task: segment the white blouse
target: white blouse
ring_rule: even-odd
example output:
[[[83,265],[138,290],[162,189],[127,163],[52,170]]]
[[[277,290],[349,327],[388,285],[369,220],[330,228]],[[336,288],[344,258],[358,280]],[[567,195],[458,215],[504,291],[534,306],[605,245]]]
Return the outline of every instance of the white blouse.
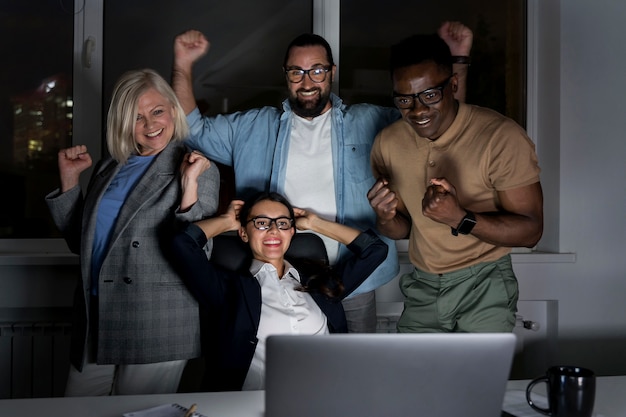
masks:
[[[327,319],[310,294],[296,289],[300,287],[300,277],[298,271],[286,261],[283,279],[279,279],[277,272],[273,265],[255,260],[251,264],[250,271],[260,284],[262,301],[260,321],[257,335],[258,341],[251,365],[241,390],[257,390],[264,389],[265,375],[265,359],[266,339],[269,335],[280,334],[328,334]]]

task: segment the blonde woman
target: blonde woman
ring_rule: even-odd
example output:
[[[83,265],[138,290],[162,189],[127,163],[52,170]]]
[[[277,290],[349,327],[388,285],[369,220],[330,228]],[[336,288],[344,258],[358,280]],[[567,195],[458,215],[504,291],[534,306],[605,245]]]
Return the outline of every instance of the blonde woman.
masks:
[[[176,391],[186,361],[201,354],[197,304],[168,262],[162,243],[170,236],[178,222],[198,220],[213,214],[218,206],[219,174],[216,166],[198,153],[187,153],[182,141],[188,132],[184,113],[169,84],[154,71],[146,69],[124,73],[115,86],[107,118],[107,144],[110,155],[96,165],[84,197],[79,182],[80,174],[93,164],[84,144],[61,150],[58,154],[61,187],[45,197],[51,213],[71,250],[81,256],[81,277],[75,296],[75,320],[72,337],[71,366],[65,396],[166,393]]]

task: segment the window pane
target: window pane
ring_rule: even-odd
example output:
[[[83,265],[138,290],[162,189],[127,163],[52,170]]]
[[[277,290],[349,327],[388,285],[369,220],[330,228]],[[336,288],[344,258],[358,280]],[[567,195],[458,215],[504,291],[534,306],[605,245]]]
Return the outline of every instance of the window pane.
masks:
[[[525,55],[526,0],[516,0],[497,2],[489,0],[480,0],[469,2],[461,0],[442,0],[435,2],[409,2],[402,0],[389,0],[382,2],[375,0],[341,0],[341,79],[340,83],[342,98],[349,102],[368,102],[391,106],[391,83],[388,68],[389,46],[414,33],[434,33],[444,20],[460,21],[472,29],[474,36],[472,52],[472,64],[469,72],[467,102],[491,108],[503,113],[525,126],[525,110],[526,106],[525,89],[526,70]]]
[[[173,41],[176,35],[190,29],[197,29],[204,33],[211,43],[209,54],[201,59],[194,67],[194,90],[202,110],[210,114],[215,114],[268,105],[279,105],[286,96],[285,79],[282,70],[284,51],[288,43],[298,34],[312,31],[312,1],[294,0],[266,0],[197,1],[173,2],[169,0],[133,0],[132,2],[110,1],[105,2],[104,51],[104,89],[105,101],[109,97],[115,81],[125,70],[147,67],[153,68],[166,78],[170,79],[173,56]]]
[[[120,75],[127,70],[148,67],[153,68],[169,81],[173,57],[173,42],[176,35],[190,29],[197,29],[204,33],[211,45],[209,53],[194,65],[194,91],[200,110],[206,114],[213,115],[269,105],[280,107],[287,94],[282,66],[286,47],[291,40],[301,33],[312,31],[312,0],[279,0],[186,1],[182,3],[168,0],[105,1],[104,40],[104,69],[103,73],[105,106],[106,111],[113,86]],[[221,174],[220,211],[234,198],[234,173],[230,167],[219,166]]]
[[[74,4],[73,0],[30,0],[26,1],[4,1],[0,3],[0,38],[4,58],[0,70],[0,181],[6,201],[0,205],[0,238],[38,238],[57,237],[58,233],[50,218],[43,197],[59,185],[56,158],[58,150],[71,144],[72,128],[72,87]]]

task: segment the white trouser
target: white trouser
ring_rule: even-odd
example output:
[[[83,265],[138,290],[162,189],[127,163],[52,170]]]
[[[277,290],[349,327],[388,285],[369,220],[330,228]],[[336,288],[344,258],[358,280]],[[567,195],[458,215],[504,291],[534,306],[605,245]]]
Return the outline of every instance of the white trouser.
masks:
[[[69,397],[82,396],[131,395],[173,393],[177,392],[181,376],[187,362],[186,360],[173,361],[145,364],[117,365],[98,365],[94,363],[86,363],[81,373],[71,364],[66,387],[65,396]]]

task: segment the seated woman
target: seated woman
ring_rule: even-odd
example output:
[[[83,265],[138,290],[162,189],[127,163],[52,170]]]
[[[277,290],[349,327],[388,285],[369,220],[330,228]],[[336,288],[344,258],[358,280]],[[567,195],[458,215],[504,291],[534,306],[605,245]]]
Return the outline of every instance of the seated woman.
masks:
[[[271,334],[325,334],[331,332],[347,332],[347,324],[341,301],[361,284],[387,256],[388,246],[371,231],[361,232],[353,228],[323,219],[303,209],[293,208],[285,198],[275,193],[262,193],[244,204],[241,200],[232,201],[225,214],[190,224],[173,239],[174,258],[183,280],[199,302],[204,326],[203,350],[206,366],[204,380],[205,389],[212,391],[264,389],[265,340]],[[355,255],[346,262],[331,269],[320,265],[315,271],[308,265],[297,269],[283,258],[295,233],[294,226],[301,230],[309,230],[325,235],[346,245]],[[250,246],[253,258],[248,273],[244,274],[219,268],[208,260],[203,248],[207,240],[224,232],[238,230],[240,238]]]

